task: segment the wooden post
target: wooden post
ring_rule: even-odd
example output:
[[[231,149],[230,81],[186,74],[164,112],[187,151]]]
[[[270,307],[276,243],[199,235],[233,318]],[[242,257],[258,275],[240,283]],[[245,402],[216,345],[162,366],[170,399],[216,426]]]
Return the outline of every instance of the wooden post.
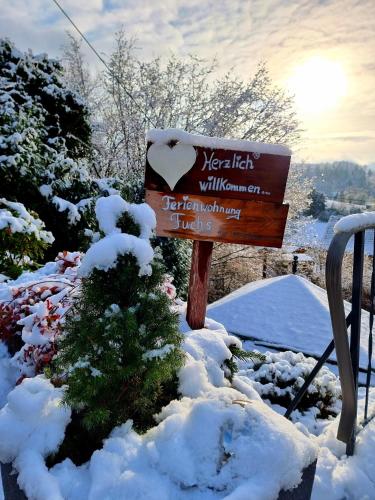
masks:
[[[199,329],[204,327],[208,292],[208,282],[213,246],[213,242],[202,241],[194,240],[192,258],[189,287],[187,310],[187,314],[186,318],[189,325],[192,329]]]

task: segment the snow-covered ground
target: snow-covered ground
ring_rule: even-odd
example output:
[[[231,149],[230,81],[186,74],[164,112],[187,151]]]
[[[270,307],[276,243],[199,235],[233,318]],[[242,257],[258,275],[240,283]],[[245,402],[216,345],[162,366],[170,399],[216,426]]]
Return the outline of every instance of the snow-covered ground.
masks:
[[[277,413],[284,409],[276,406],[271,407],[260,399],[256,384],[245,372],[251,372],[251,362],[243,362],[231,385],[225,376],[222,362],[229,354],[227,345],[239,342],[227,333],[223,327],[212,321],[207,321],[210,328],[186,333],[184,347],[187,358],[179,376],[182,399],[173,401],[157,416],[157,425],[142,436],[136,433],[129,421],[114,430],[101,449],[96,451],[89,462],[77,468],[68,458],[50,469],[45,466],[44,458],[58,447],[70,418],[70,409],[60,405],[63,388],[55,388],[42,376],[25,380],[8,394],[6,404],[0,411],[0,456],[2,461],[12,461],[19,474],[18,481],[29,498],[41,500],[103,500],[134,499],[165,500],[194,499],[263,500],[275,498],[280,488],[290,488],[300,481],[300,470],[311,462],[318,451],[319,455],[312,500],[375,499],[375,419],[358,432],[355,456],[346,458],[344,444],[336,440],[337,419],[326,421],[320,428],[320,435],[311,434],[308,429],[313,427],[314,412],[301,417],[299,423],[293,424]],[[9,359],[3,351],[1,362],[2,369],[9,370]],[[375,391],[371,391],[370,414],[375,413]],[[288,364],[286,360],[280,364],[288,373]],[[363,391],[360,395],[360,412],[363,405]],[[2,392],[10,390],[7,385]]]
[[[28,497],[40,500],[129,499],[242,499],[257,500],[274,498],[280,489],[289,489],[299,483],[301,470],[313,461],[318,449],[315,441],[264,403],[254,388],[250,379],[245,377],[235,378],[232,386],[226,377],[222,362],[230,356],[228,345],[240,342],[217,325],[215,330],[205,329],[186,333],[184,345],[186,361],[179,374],[179,389],[183,398],[171,402],[157,417],[158,424],[144,435],[137,434],[129,421],[113,431],[101,450],[97,450],[87,464],[77,467],[68,459],[48,470],[43,459],[58,448],[70,418],[70,409],[60,405],[63,389],[54,387],[42,376],[26,379],[8,394],[7,402],[0,412],[0,457],[3,462],[12,461],[19,474],[18,481]],[[272,451],[273,467],[269,468],[269,456]]]
[[[0,343],[0,461],[12,463],[18,474],[18,482],[29,498],[39,500],[116,500],[121,499],[186,500],[270,500],[276,497],[279,490],[293,488],[300,480],[300,471],[319,455],[312,500],[367,500],[375,498],[375,419],[362,429],[364,391],[360,390],[357,446],[354,457],[346,457],[344,444],[335,439],[339,417],[319,418],[320,402],[305,411],[294,411],[292,423],[284,418],[285,407],[271,402],[273,393],[283,396],[292,390],[292,381],[298,388],[315,361],[291,352],[267,354],[267,361],[257,373],[253,361],[238,361],[239,370],[230,383],[225,360],[232,356],[227,346],[234,344],[241,347],[241,340],[227,332],[246,333],[264,344],[271,343],[300,349],[308,344],[311,348],[304,351],[321,353],[331,338],[326,300],[319,288],[296,276],[286,276],[247,286],[209,307],[206,328],[194,331],[184,328],[183,312],[185,305],[180,305],[184,335],[185,366],[179,371],[179,390],[182,398],[173,401],[156,416],[155,426],[143,435],[137,433],[129,420],[115,430],[85,465],[77,466],[68,458],[48,470],[44,459],[59,448],[71,415],[70,409],[60,404],[64,388],[56,388],[42,375],[25,379],[14,388],[19,373],[17,364],[10,358],[4,345]],[[336,415],[340,410],[338,379],[325,367],[310,390],[332,395],[331,414]],[[51,263],[35,273],[25,273],[17,282],[17,286],[40,279],[48,280],[49,272],[57,277],[58,263]],[[0,300],[9,299],[8,284],[0,284]],[[371,389],[369,415],[375,415],[375,390]],[[274,373],[284,382],[280,388],[273,380]],[[223,315],[227,328],[218,322],[219,312]],[[308,326],[311,338],[301,336]],[[64,273],[59,279],[66,280]]]

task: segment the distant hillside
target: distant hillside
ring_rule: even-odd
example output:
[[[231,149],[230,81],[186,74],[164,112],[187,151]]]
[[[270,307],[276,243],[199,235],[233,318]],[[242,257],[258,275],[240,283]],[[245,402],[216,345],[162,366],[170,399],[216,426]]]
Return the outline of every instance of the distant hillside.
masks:
[[[353,203],[363,204],[363,205],[375,203],[375,173],[374,169],[351,162],[345,161],[339,161],[331,163],[307,164],[300,164],[298,167],[302,173],[303,177],[312,181],[316,190],[325,194],[327,198]]]

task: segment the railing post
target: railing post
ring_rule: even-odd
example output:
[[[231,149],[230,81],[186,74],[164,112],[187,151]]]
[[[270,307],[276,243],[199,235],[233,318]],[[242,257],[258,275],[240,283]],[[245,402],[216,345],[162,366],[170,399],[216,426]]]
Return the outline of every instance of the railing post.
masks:
[[[342,262],[347,244],[351,236],[351,232],[335,234],[328,251],[326,263],[326,283],[333,333],[342,393],[342,410],[338,429],[337,438],[347,444],[348,444],[352,435],[356,414],[355,386],[352,367],[343,299],[342,294]]]
[[[298,261],[298,256],[296,255],[293,256],[292,269],[292,273],[295,274],[297,273]]]
[[[352,318],[351,325],[350,350],[353,373],[355,389],[355,404],[356,402],[355,414],[357,414],[358,380],[360,345],[361,317],[362,294],[363,278],[364,244],[365,236],[365,231],[361,231],[355,234],[354,241],[353,267],[352,290]],[[347,455],[353,455],[354,449],[356,425],[356,418],[353,427],[353,433],[347,445]]]

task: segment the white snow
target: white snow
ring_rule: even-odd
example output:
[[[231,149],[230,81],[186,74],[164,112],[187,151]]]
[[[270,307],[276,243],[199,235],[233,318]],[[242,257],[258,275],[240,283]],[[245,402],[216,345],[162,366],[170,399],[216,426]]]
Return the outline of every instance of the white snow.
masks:
[[[48,198],[52,197],[53,193],[53,189],[51,185],[44,184],[39,187],[39,190],[42,195],[43,196],[48,199]]]
[[[108,197],[102,197],[98,199],[96,203],[95,210],[96,217],[98,221],[99,227],[104,233],[106,236],[112,232],[121,232],[120,228],[116,227],[118,220],[123,213],[127,211],[128,204],[121,196],[117,195],[112,195]]]
[[[178,141],[184,144],[216,149],[222,149],[240,151],[247,151],[262,154],[269,154],[287,156],[291,156],[291,152],[289,148],[283,145],[262,143],[243,140],[226,139],[192,134],[179,129],[152,129],[147,132],[147,141],[160,144],[167,144],[171,141]]]
[[[0,340],[0,408],[2,408],[6,402],[6,398],[11,389],[13,389],[14,386],[18,377],[17,372],[11,363],[11,358],[9,354],[5,344]]]
[[[142,355],[142,360],[147,360],[157,358],[163,359],[165,357],[174,349],[174,345],[170,344],[167,344],[162,347],[158,349],[155,349],[148,351]]]
[[[25,206],[21,203],[8,201],[4,198],[0,198],[0,204],[8,208],[0,208],[0,230],[4,229],[8,229],[13,233],[18,233],[33,234],[36,238],[38,240],[48,243],[53,243],[54,238],[51,232],[45,230],[45,225],[39,218],[35,217],[26,210]]]
[[[341,233],[352,232],[357,232],[364,229],[368,228],[375,227],[375,212],[364,212],[362,213],[354,214],[346,216],[342,218],[335,224],[334,229],[335,234]]]
[[[271,372],[263,367],[255,374],[250,361],[239,362],[239,371],[230,383],[224,362],[231,356],[229,345],[243,345],[238,338],[229,334],[213,313],[221,312],[229,323],[265,339],[269,328],[273,338],[280,329],[280,340],[302,342],[298,337],[315,323],[325,332],[326,322],[320,318],[328,313],[324,291],[295,276],[284,276],[245,287],[209,307],[209,314],[215,318],[206,320],[206,329],[185,332],[183,346],[185,362],[178,375],[181,398],[170,403],[156,417],[156,425],[144,434],[137,434],[129,420],[116,428],[86,464],[76,467],[69,458],[49,469],[45,463],[46,456],[58,450],[70,418],[70,408],[61,404],[64,388],[56,388],[43,376],[25,379],[14,389],[15,376],[6,350],[0,342],[0,415],[0,460],[12,463],[18,473],[18,482],[29,498],[35,500],[161,500],[273,500],[281,489],[289,489],[301,482],[300,471],[319,454],[312,499],[353,500],[370,500],[375,497],[375,418],[365,428],[361,426],[364,392],[359,389],[358,436],[354,457],[346,457],[344,445],[335,438],[339,417],[317,425],[314,410],[298,415],[294,424],[280,415],[285,409],[263,401],[260,396],[267,397],[273,389],[265,383]],[[267,360],[284,382],[296,378],[299,384],[315,362],[299,354],[287,353],[267,353]],[[322,394],[328,390],[338,399],[337,380],[325,367],[315,381]],[[61,263],[50,263],[35,273],[23,273],[18,282],[30,283],[57,271]],[[313,330],[305,344],[315,350],[322,341],[325,347],[330,338],[314,339],[319,330]],[[371,389],[369,415],[375,415],[375,390]],[[1,301],[9,295],[9,284],[0,284]],[[306,316],[295,316],[292,311],[300,306]],[[116,314],[117,304],[108,307],[108,314]],[[131,236],[112,231],[107,237]],[[73,261],[77,256],[67,254],[65,259]],[[32,314],[44,314],[37,307]],[[92,376],[100,376],[92,366]]]
[[[209,305],[207,311],[209,317],[223,324],[229,332],[261,341],[262,343],[290,349],[310,355],[320,356],[333,338],[327,295],[326,291],[302,277],[294,275],[287,275],[250,283],[233,292],[227,296]],[[367,311],[362,310],[360,353],[360,368],[367,369],[367,363],[369,320],[369,315]],[[344,302],[346,314],[351,311],[351,304]],[[334,351],[329,359],[335,361],[336,357]],[[375,367],[375,354],[372,355],[373,365]]]
[[[309,434],[303,420],[296,425],[288,421],[263,402],[257,392],[257,383],[242,370],[235,377],[231,385],[226,377],[222,362],[229,357],[229,344],[241,345],[240,341],[226,332],[222,325],[208,319],[207,328],[186,333],[183,347],[186,353],[185,365],[179,375],[182,398],[171,402],[157,417],[157,424],[143,436],[132,430],[132,422],[128,421],[113,431],[100,450],[95,451],[88,463],[78,467],[67,459],[48,470],[44,461],[46,454],[56,450],[69,420],[69,409],[60,405],[63,389],[54,388],[43,376],[25,380],[9,393],[8,402],[0,412],[0,456],[3,461],[12,461],[19,474],[18,481],[28,497],[37,500],[115,500],[119,499],[176,500],[273,500],[281,489],[288,489],[300,482],[300,470],[314,459],[319,448],[319,456],[312,500],[370,499],[375,497],[375,419],[358,433],[355,455],[349,458],[344,455],[344,445],[335,439],[338,419],[328,422],[319,437]],[[296,375],[277,355],[273,361],[285,375]],[[375,413],[375,391],[371,392],[369,414]],[[284,352],[284,360],[294,361],[302,356]],[[363,410],[363,392],[360,388],[360,414]]]
[[[156,220],[154,211],[146,203],[138,205],[128,203],[118,195],[111,195],[111,196],[99,198],[96,203],[95,210],[99,225],[105,236],[98,241],[94,242],[87,252],[82,262],[79,272],[80,276],[85,277],[89,275],[94,269],[107,270],[116,266],[118,257],[130,253],[135,257],[140,268],[139,275],[151,275],[151,263],[154,256],[154,252],[150,244],[149,239],[152,235],[153,231],[156,226]],[[119,218],[126,211],[140,227],[140,237],[125,233],[121,233],[121,229],[116,226]]]
[[[12,461],[26,450],[33,450],[45,457],[56,449],[63,439],[65,426],[69,423],[71,412],[69,408],[60,404],[63,390],[55,387],[41,375],[33,378],[26,378],[8,394],[7,403],[0,411],[0,460],[4,462]]]
[[[184,348],[186,353],[185,365],[179,374],[181,399],[173,401],[156,416],[157,424],[142,436],[135,432],[130,421],[115,429],[100,450],[96,450],[87,464],[77,467],[68,459],[48,470],[44,462],[45,455],[57,449],[70,416],[69,409],[59,404],[64,388],[56,389],[42,376],[25,380],[8,394],[8,404],[0,411],[0,458],[4,461],[12,461],[19,474],[18,481],[29,497],[38,500],[103,500],[129,499],[168,500],[238,499],[270,500],[276,496],[280,489],[289,489],[301,482],[301,469],[313,461],[317,453],[317,446],[311,438],[266,405],[253,388],[251,380],[241,378],[237,384],[242,390],[233,388],[224,375],[223,362],[230,354],[227,346],[233,343],[240,345],[239,339],[229,336],[222,327],[216,330],[203,329],[185,334]],[[273,459],[270,465],[270,451]]]
[[[126,202],[120,195],[112,195],[107,197],[102,197],[97,200],[95,210],[100,229],[107,235],[113,232],[120,232],[121,230],[116,227],[119,218],[124,212],[128,212],[133,219],[140,227],[140,238],[149,239],[156,226],[156,220],[155,213],[147,203],[139,204],[133,204]]]
[[[120,233],[111,233],[92,245],[84,256],[79,272],[79,276],[84,277],[89,276],[94,269],[97,269],[106,271],[116,266],[118,257],[130,253],[136,257],[138,264],[140,268],[139,275],[149,275],[151,272],[151,263],[154,256],[154,252],[148,240],[142,239],[132,235]]]
[[[315,219],[311,220],[306,219],[305,223],[301,224],[296,233],[290,236],[290,242],[298,247],[315,247],[324,249],[328,249],[331,242],[335,234],[335,230],[334,229],[338,221],[343,219],[336,215],[332,215],[327,223]],[[372,255],[374,250],[374,236],[373,231],[365,231],[365,238],[364,251],[366,255]],[[353,252],[354,248],[354,236],[351,236],[347,244],[346,249],[347,252]]]
[[[375,417],[363,428],[360,424],[357,429],[355,452],[350,458],[345,455],[345,445],[336,439],[339,415],[324,431],[316,440],[320,448],[314,485],[312,496],[312,500],[319,500],[327,498],[331,500],[371,500],[375,497]],[[362,418],[364,405],[364,388],[359,388],[359,406],[358,410],[359,420]],[[375,391],[373,388],[370,393],[369,416],[375,416]]]
[[[67,211],[67,214],[68,220],[70,224],[74,224],[78,222],[81,218],[81,214],[79,212],[78,207],[74,204],[57,196],[53,196],[52,199],[53,204],[57,207],[58,211],[63,212]]]

